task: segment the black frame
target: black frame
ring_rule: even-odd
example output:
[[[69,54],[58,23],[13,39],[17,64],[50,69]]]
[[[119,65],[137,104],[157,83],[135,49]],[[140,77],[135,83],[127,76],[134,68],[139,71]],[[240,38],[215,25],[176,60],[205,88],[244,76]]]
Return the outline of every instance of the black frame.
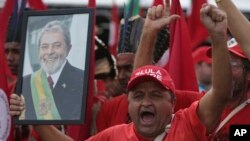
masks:
[[[76,35],[74,40],[79,44],[83,45],[82,50],[85,51],[85,55],[81,55],[80,51],[75,51],[72,56],[77,56],[77,60],[72,59],[71,63],[79,60],[80,56],[86,60],[84,65],[80,64],[83,68],[84,71],[83,76],[78,76],[83,78],[83,84],[77,84],[81,85],[82,91],[82,99],[81,103],[76,103],[73,100],[72,103],[81,105],[80,114],[80,118],[72,119],[53,119],[49,120],[45,119],[41,119],[27,118],[21,119],[18,117],[13,118],[16,124],[83,124],[85,120],[88,92],[88,81],[90,69],[90,55],[92,47],[93,34],[94,22],[94,9],[90,8],[75,8],[73,9],[57,9],[41,11],[24,11],[23,19],[22,24],[22,31],[21,50],[20,63],[16,93],[20,95],[22,94],[24,89],[23,86],[30,82],[25,81],[26,74],[24,75],[26,68],[25,68],[27,57],[29,61],[35,60],[33,55],[33,59],[30,58],[32,54],[36,54],[32,48],[36,48],[33,46],[29,46],[28,45],[29,40],[33,40],[28,38],[31,30],[32,24],[37,27],[38,24],[44,24],[43,26],[47,23],[53,20],[57,20],[64,21],[66,24],[68,19],[70,25],[69,29],[78,28],[74,30],[79,32],[84,25],[86,30],[82,29],[82,32],[86,35],[80,36],[83,34],[73,32],[81,35]],[[86,19],[89,21],[82,20],[80,22],[78,18],[74,18],[76,22],[72,24],[74,16],[83,16],[79,19]],[[40,67],[35,65],[30,64],[34,73]],[[73,49],[77,47],[73,45],[72,36],[73,33],[71,33],[71,41],[72,45],[69,55]],[[33,28],[37,31],[42,28]],[[79,37],[83,37],[87,37],[84,40]],[[25,107],[31,106],[26,103]],[[32,97],[32,93],[30,90],[30,97]],[[80,43],[85,40],[87,43]],[[29,47],[29,53],[26,52]],[[36,104],[41,107],[42,104]],[[30,21],[37,21],[33,23]],[[74,27],[75,24],[78,27]],[[67,57],[68,61],[70,59]],[[43,103],[42,101],[38,103]],[[71,17],[71,21],[69,20]],[[36,102],[32,102],[33,104]],[[61,116],[63,117],[63,113]],[[25,117],[29,117],[28,115]],[[37,20],[30,20],[35,19]],[[38,41],[37,46],[38,48]],[[81,22],[81,24],[78,23]]]

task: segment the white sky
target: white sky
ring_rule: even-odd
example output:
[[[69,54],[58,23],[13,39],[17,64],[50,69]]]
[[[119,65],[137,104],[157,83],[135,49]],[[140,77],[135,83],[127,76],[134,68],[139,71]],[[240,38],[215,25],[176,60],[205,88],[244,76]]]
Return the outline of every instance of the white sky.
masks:
[[[57,4],[74,5],[86,5],[88,2],[88,0],[44,0],[42,1],[48,4]],[[115,1],[117,5],[122,6],[123,6],[124,2],[126,3],[129,0],[96,0],[97,7],[98,6],[111,6],[112,2]],[[236,5],[239,8],[244,11],[250,11],[250,4],[249,0],[232,0]],[[147,7],[151,5],[153,1],[154,0],[140,0],[140,4],[145,7]],[[190,1],[192,0],[180,0],[181,4],[183,8],[186,8],[190,6]],[[1,8],[6,0],[5,0],[0,0],[0,6]],[[214,0],[209,0],[209,3],[214,3]]]
[[[42,0],[46,3],[50,3],[52,4],[59,3],[72,4],[79,5],[84,4],[85,6],[88,2],[88,0]],[[129,0],[97,0],[96,1],[97,6],[99,5],[106,6],[110,6],[112,3],[114,1],[117,5],[122,6]],[[250,5],[249,0],[233,0],[237,7],[238,7],[242,10],[245,10],[250,11]],[[140,0],[140,4],[145,7],[147,7],[151,5],[153,1],[154,0]],[[190,1],[192,0],[180,0],[182,7],[186,8],[190,6]],[[214,0],[208,0],[210,4],[211,3],[214,3]]]

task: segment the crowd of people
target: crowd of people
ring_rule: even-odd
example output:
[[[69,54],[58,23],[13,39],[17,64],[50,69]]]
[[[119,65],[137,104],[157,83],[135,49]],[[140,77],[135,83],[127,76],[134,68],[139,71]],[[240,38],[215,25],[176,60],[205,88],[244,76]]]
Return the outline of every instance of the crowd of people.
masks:
[[[96,100],[92,110],[92,119],[91,128],[81,131],[90,133],[88,137],[80,138],[75,138],[70,134],[64,131],[64,126],[50,125],[16,126],[14,128],[22,128],[23,133],[27,133],[21,140],[28,140],[31,135],[38,140],[48,141],[53,140],[67,141],[76,140],[98,141],[102,140],[109,141],[124,141],[128,140],[135,141],[170,141],[195,140],[199,141],[212,140],[229,140],[230,132],[230,125],[243,124],[250,124],[250,114],[249,86],[250,74],[250,40],[248,34],[250,30],[250,23],[247,19],[237,8],[231,0],[216,0],[217,6],[209,4],[203,4],[200,11],[200,19],[209,34],[210,40],[209,45],[203,45],[194,50],[193,57],[199,91],[188,91],[176,89],[174,82],[169,74],[164,68],[157,66],[157,62],[169,47],[169,32],[167,28],[172,23],[178,20],[180,16],[175,14],[169,15],[170,6],[168,4],[155,6],[149,8],[145,17],[138,16],[131,18],[128,22],[129,29],[125,29],[124,20],[121,24],[119,49],[116,58],[108,52],[107,46],[96,37],[95,39],[96,51],[95,81],[103,81],[106,87],[106,94],[101,95],[95,94]],[[44,62],[40,70],[27,77],[27,81],[32,81],[36,88],[26,86],[28,90],[21,96],[14,93],[17,72],[20,53],[20,41],[6,40],[5,46],[7,61],[12,73],[9,77],[9,82],[12,92],[10,99],[10,115],[22,118],[32,118],[69,119],[80,117],[79,106],[76,101],[82,98],[69,96],[64,101],[57,101],[56,96],[66,95],[70,93],[80,93],[75,91],[61,91],[55,89],[66,66],[71,66],[70,74],[75,76],[72,81],[65,76],[69,74],[62,75],[75,87],[84,80],[80,80],[78,73],[84,72],[70,65],[66,58],[71,48],[70,34],[67,28],[58,21],[53,21],[46,25],[40,37],[39,44],[40,62]],[[44,92],[55,100],[54,105],[50,104],[54,110],[39,111],[40,104],[46,107],[46,103],[39,104],[31,95],[40,95],[37,87],[41,88],[35,83],[39,78],[45,82]],[[49,75],[56,79],[52,85],[46,80]],[[228,29],[234,38],[228,39]],[[68,105],[69,110],[63,110],[64,105]],[[68,124],[65,129],[69,128],[74,127]],[[27,107],[28,103],[35,107]],[[124,35],[122,30],[128,30]],[[72,88],[78,90],[83,88]],[[98,87],[95,92],[98,93]]]

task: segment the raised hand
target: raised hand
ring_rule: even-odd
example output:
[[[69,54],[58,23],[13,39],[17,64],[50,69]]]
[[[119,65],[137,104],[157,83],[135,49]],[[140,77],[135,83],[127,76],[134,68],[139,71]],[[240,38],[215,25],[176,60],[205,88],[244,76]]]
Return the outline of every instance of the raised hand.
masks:
[[[227,32],[227,17],[226,13],[222,10],[213,5],[205,4],[204,3],[200,11],[200,18],[204,25],[207,29],[210,34],[212,35],[216,34],[217,35],[225,35]]]
[[[148,9],[146,19],[144,24],[144,28],[150,30],[154,33],[158,33],[163,27],[165,27],[173,21],[179,18],[181,16],[177,15],[169,15],[170,11],[169,2],[166,2],[166,4],[164,8],[163,5],[154,6]]]
[[[13,116],[20,116],[24,110],[25,109],[24,106],[25,106],[23,97],[21,97],[16,94],[11,94],[10,99],[10,115]]]

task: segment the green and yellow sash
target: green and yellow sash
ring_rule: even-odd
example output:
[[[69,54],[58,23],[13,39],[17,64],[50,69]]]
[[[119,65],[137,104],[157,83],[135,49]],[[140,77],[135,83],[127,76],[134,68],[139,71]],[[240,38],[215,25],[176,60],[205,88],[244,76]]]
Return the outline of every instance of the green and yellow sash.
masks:
[[[61,118],[55,103],[52,92],[48,83],[47,78],[45,72],[41,69],[38,70],[31,75],[31,79],[30,84],[31,82],[32,97],[34,105],[35,112],[38,120],[60,120]]]

